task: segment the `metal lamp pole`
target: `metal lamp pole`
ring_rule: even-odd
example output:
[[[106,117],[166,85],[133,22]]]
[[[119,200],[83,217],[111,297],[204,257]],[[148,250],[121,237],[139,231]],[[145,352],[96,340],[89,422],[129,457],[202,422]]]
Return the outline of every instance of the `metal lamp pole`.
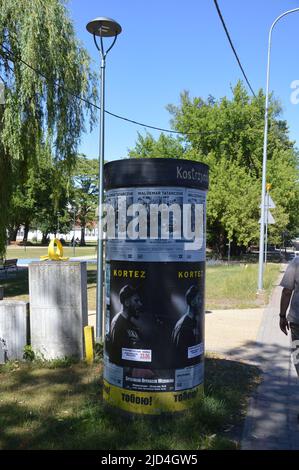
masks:
[[[264,137],[263,154],[262,179],[261,209],[260,237],[259,246],[259,262],[258,285],[258,294],[263,294],[263,279],[264,263],[264,259],[265,215],[265,207],[266,185],[266,178],[267,156],[268,132],[268,122],[269,100],[269,92],[270,70],[270,59],[272,36],[273,29],[277,22],[285,16],[291,13],[299,11],[299,8],[295,8],[287,11],[278,16],[272,24],[269,32],[268,45],[267,72],[266,90],[265,111]]]
[[[267,263],[267,258],[268,240],[268,234],[269,216],[269,190],[267,186],[266,189],[266,200],[265,207],[266,211],[265,220],[265,250],[264,261],[266,265]]]
[[[101,341],[103,336],[102,327],[103,299],[103,283],[104,279],[103,266],[103,245],[101,221],[102,215],[102,209],[104,200],[103,179],[104,155],[105,129],[105,73],[106,57],[108,53],[114,45],[118,36],[122,30],[121,26],[113,19],[104,17],[99,17],[89,22],[86,27],[87,29],[93,36],[95,44],[100,53],[101,59],[101,64],[100,69],[101,73],[100,114],[99,152],[99,180],[98,203],[98,225],[97,248],[97,289],[96,312],[96,339]],[[105,52],[103,42],[103,37],[114,37],[113,42]],[[100,37],[100,46],[98,45],[96,37]]]

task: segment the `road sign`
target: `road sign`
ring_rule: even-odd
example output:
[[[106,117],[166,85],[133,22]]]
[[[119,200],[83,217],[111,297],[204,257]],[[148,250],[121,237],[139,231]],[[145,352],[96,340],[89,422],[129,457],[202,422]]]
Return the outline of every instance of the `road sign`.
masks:
[[[265,209],[275,209],[276,207],[276,206],[271,197],[268,193],[265,199]],[[258,207],[261,208],[261,205]]]
[[[265,223],[271,224],[275,224],[276,223],[275,220],[272,215],[270,211],[268,210],[265,215]],[[259,220],[259,223],[261,223],[261,217]]]
[[[272,215],[270,211],[268,209],[268,214],[266,214],[266,222],[269,224],[274,224],[276,223],[275,220]]]
[[[276,207],[276,206],[272,199],[270,195],[268,193],[268,197],[266,199],[266,208],[271,209],[275,209]]]

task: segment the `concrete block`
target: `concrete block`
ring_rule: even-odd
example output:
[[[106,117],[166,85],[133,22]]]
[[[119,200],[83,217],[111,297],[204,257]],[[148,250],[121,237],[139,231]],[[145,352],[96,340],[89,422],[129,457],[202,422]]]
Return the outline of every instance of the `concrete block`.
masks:
[[[30,263],[29,268],[30,317],[31,343],[33,350],[47,360],[73,356],[83,359],[84,355],[84,327],[88,324],[87,303],[87,276],[86,263],[74,262],[43,261]]]
[[[0,300],[0,346],[2,350],[2,356],[5,350],[5,359],[12,360],[19,359],[19,360],[23,359],[24,346],[26,346],[29,336],[28,307],[28,302],[12,300]]]

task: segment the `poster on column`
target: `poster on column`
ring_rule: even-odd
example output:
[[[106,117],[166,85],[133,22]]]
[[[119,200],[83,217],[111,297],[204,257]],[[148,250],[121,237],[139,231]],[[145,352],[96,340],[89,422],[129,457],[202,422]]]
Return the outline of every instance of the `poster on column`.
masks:
[[[104,174],[107,210],[106,259],[106,305],[103,396],[105,401],[111,405],[130,412],[145,414],[155,414],[185,410],[202,396],[204,373],[204,300],[206,228],[206,195],[208,187],[208,168],[205,164],[188,160],[148,158],[106,163]]]
[[[180,389],[183,383],[192,387],[200,383],[202,372],[200,365],[203,360],[204,324],[204,263],[154,263],[115,261],[109,261],[109,269],[110,294],[109,301],[109,318],[106,322],[105,359],[107,366],[106,380],[113,383],[121,377],[122,386],[129,389],[142,390],[167,391]]]

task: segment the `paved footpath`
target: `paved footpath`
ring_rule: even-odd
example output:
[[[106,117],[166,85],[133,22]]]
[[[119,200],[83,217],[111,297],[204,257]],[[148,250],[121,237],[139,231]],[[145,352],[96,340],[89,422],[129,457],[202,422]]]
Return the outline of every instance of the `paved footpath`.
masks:
[[[281,288],[277,285],[274,289],[269,304],[265,309],[256,342],[247,353],[247,359],[259,366],[263,370],[262,381],[250,401],[244,428],[242,443],[242,449],[255,450],[292,450],[299,449],[299,425],[297,421],[297,414],[299,414],[299,382],[290,356],[290,336],[285,336],[278,327]]]

